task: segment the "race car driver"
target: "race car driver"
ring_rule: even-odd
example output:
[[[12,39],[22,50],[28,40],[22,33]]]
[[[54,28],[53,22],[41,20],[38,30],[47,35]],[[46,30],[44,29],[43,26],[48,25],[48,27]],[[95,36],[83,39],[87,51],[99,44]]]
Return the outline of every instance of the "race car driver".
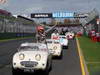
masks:
[[[37,33],[36,37],[38,42],[42,42],[45,41],[45,34],[44,27],[42,26],[38,26],[37,29]]]
[[[58,30],[55,29],[54,33],[52,33],[51,38],[52,39],[58,40],[59,39],[59,35]]]

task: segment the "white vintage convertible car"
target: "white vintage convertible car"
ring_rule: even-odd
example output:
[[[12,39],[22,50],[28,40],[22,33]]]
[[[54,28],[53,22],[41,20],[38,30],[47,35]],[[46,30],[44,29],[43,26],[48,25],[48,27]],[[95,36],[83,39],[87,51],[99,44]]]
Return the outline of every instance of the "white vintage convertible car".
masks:
[[[60,42],[62,46],[63,47],[69,48],[68,47],[68,40],[66,36],[64,35],[59,35]]]
[[[17,53],[14,54],[12,62],[12,69],[13,75],[15,72],[15,75],[18,71],[25,72],[33,72],[40,71],[44,73],[48,73],[50,68],[51,68],[52,64],[51,66],[52,62],[52,56],[48,49],[46,44],[36,43],[25,43],[21,44],[20,48],[19,48]]]
[[[62,47],[59,40],[50,39],[46,39],[47,45],[48,45],[48,49],[49,49],[53,56],[57,56],[61,58],[62,58]]]
[[[68,32],[67,31],[66,36],[70,41],[70,39],[74,39],[75,35],[73,32]]]

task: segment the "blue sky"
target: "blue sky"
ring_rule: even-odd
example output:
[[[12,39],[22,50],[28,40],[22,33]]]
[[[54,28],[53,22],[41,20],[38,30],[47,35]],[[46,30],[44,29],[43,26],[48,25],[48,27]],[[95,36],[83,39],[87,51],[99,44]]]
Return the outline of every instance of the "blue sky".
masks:
[[[38,12],[36,13],[41,12],[50,12],[61,11],[65,11],[80,12],[88,12],[94,9],[95,7],[100,13],[100,0],[6,0],[8,1],[4,4],[0,4],[0,8],[5,9],[13,13],[14,14],[28,14]]]

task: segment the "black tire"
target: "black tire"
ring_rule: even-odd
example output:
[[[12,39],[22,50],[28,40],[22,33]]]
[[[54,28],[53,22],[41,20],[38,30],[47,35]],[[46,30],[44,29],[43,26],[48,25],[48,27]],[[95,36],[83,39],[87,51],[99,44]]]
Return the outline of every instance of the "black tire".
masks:
[[[18,72],[16,68],[16,71],[13,67],[12,70],[12,75],[18,75]]]
[[[51,58],[50,64],[49,73],[52,69],[52,60]]]
[[[65,49],[68,49],[68,46],[65,46]]]
[[[23,72],[20,70],[12,68],[12,75],[22,75]]]
[[[60,54],[59,59],[62,59],[63,57],[63,52],[61,52],[61,56]]]
[[[49,58],[48,60],[50,62],[47,62],[47,65],[45,70],[41,72],[44,74],[42,75],[48,75],[50,71],[52,68],[52,59],[51,62]]]
[[[63,49],[68,49],[68,46],[63,46]]]
[[[42,75],[48,75],[49,74],[49,70],[46,69],[42,71]]]

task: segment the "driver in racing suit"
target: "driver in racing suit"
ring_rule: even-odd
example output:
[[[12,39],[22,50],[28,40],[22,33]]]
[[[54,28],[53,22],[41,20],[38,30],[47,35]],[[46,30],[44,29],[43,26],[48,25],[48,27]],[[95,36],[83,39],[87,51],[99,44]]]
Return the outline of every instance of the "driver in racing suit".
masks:
[[[44,42],[45,42],[45,34],[44,27],[42,26],[38,26],[37,28],[37,32],[36,39],[37,37],[37,42],[41,42],[39,43]]]

